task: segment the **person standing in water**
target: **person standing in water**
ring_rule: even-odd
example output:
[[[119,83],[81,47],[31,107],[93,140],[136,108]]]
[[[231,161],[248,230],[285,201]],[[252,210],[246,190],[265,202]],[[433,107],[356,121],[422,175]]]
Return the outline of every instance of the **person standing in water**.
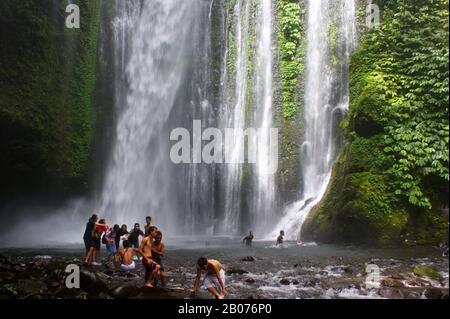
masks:
[[[200,286],[200,281],[203,270],[207,272],[206,273],[203,281],[202,288],[207,290],[217,299],[222,299],[226,296],[227,292],[225,286],[225,271],[223,265],[219,261],[211,259],[209,261],[206,257],[201,257],[197,263],[197,272],[195,281],[194,288],[190,290],[191,294],[195,294],[198,290]]]
[[[165,278],[164,269],[162,265],[162,257],[164,256],[165,252],[165,247],[163,242],[162,241],[162,232],[158,231],[157,230],[152,247],[152,257],[153,261],[160,265],[160,269],[158,275],[158,276],[161,281],[162,286],[164,287],[166,286],[166,282]],[[157,279],[154,281],[157,282]]]
[[[98,221],[98,215],[94,214],[90,217],[90,218],[86,226],[85,232],[83,238],[83,239],[85,246],[86,251],[85,258],[85,263],[88,264],[92,263],[92,258],[93,258],[92,254],[89,254],[91,249],[91,248],[95,247],[94,238],[94,234],[96,222]]]
[[[117,244],[116,243],[116,238],[120,229],[120,226],[116,224],[113,228],[108,231],[104,236],[106,242],[106,246],[107,250],[109,253],[109,260],[114,261],[117,254],[118,248]]]
[[[128,234],[128,238],[127,241],[131,244],[133,248],[138,248],[140,247],[139,238],[140,236],[144,237],[145,236],[144,232],[140,229],[140,224],[138,223],[136,223],[133,230]],[[137,259],[140,261],[140,258]]]
[[[251,231],[250,231],[248,236],[247,236],[243,239],[243,243],[245,243],[247,247],[252,247],[252,242],[254,238],[253,232]]]
[[[153,288],[152,282],[155,276],[159,272],[160,266],[153,259],[152,249],[153,245],[153,238],[156,237],[157,231],[157,227],[151,226],[149,230],[150,234],[143,239],[140,246],[140,252],[143,258],[142,262],[145,269],[145,287]]]
[[[151,216],[147,216],[146,219],[146,225],[144,227],[144,234],[145,236],[149,236],[150,234],[150,228],[152,225],[152,220]]]
[[[280,234],[277,239],[277,246],[280,245],[282,245],[284,243],[284,239],[285,233],[283,229],[282,231],[281,229]]]

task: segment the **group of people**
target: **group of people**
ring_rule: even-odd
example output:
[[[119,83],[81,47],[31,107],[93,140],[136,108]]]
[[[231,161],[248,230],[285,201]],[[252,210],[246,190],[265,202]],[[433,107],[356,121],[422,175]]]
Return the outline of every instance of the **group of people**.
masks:
[[[135,224],[133,229],[129,232],[127,225],[109,227],[105,219],[99,219],[98,215],[94,214],[88,221],[83,238],[86,250],[86,254],[84,263],[87,265],[99,266],[100,249],[102,244],[104,244],[109,254],[109,260],[120,265],[121,270],[128,271],[136,269],[136,264],[135,259],[142,262],[145,269],[145,286],[152,288],[160,280],[162,285],[165,286],[165,278],[164,269],[162,266],[162,258],[164,255],[164,244],[162,240],[163,233],[156,226],[152,226],[152,218],[147,215],[144,231],[141,230],[139,222]],[[122,239],[122,248],[120,248],[120,242]],[[140,242],[140,237],[144,238]]]
[[[137,266],[135,259],[141,261],[145,269],[145,287],[153,288],[160,279],[162,286],[166,286],[166,278],[162,264],[162,259],[165,253],[165,248],[162,239],[162,232],[157,227],[152,225],[152,218],[147,216],[143,232],[137,222],[131,231],[128,231],[127,225],[109,227],[105,219],[99,219],[98,215],[94,214],[88,221],[83,238],[86,250],[85,265],[101,266],[99,262],[101,245],[104,244],[109,254],[109,260],[118,264],[123,271],[130,271],[135,270]],[[209,292],[217,299],[223,299],[227,293],[225,286],[225,270],[223,265],[219,261],[202,257],[197,261],[197,274],[194,285],[194,288],[189,291],[194,295],[200,287],[201,273],[206,272],[201,287]],[[119,248],[121,239],[123,248]]]
[[[99,262],[101,245],[104,244],[109,255],[108,257],[110,261],[117,264],[124,271],[131,271],[136,269],[137,265],[135,260],[142,262],[145,272],[145,287],[153,288],[160,280],[163,287],[166,285],[166,278],[162,264],[162,259],[165,253],[165,248],[162,240],[163,234],[157,227],[152,225],[152,218],[147,215],[143,231],[139,223],[135,223],[134,228],[129,231],[127,225],[118,226],[117,224],[112,227],[108,225],[105,219],[99,219],[98,215],[94,214],[90,218],[86,225],[85,232],[83,238],[85,244],[86,252],[84,263],[87,265],[100,266]],[[197,261],[196,278],[194,284],[194,288],[189,291],[194,295],[200,287],[201,273],[206,272],[201,287],[207,290],[217,299],[221,299],[225,297],[227,293],[225,286],[225,270],[223,265],[219,261],[202,257]],[[251,248],[254,237],[253,233],[251,230],[248,235],[242,240],[246,245]],[[277,239],[277,245],[283,244],[284,240],[284,231],[280,231],[280,234]],[[122,248],[119,246],[122,239]]]

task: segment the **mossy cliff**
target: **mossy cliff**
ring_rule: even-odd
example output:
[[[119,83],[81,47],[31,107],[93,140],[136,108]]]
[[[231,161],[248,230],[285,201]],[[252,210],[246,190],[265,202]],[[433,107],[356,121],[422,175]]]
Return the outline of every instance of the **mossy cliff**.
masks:
[[[434,244],[448,239],[448,217],[441,213],[448,205],[448,146],[449,140],[448,101],[448,0],[413,1],[399,0],[379,1],[383,13],[381,26],[366,31],[360,40],[359,48],[352,57],[350,90],[351,94],[350,111],[343,125],[346,140],[343,151],[334,169],[333,176],[325,196],[319,205],[314,208],[304,226],[302,233],[303,239],[325,242],[340,242],[377,245],[408,244]]]
[[[100,1],[91,1],[85,0],[75,1],[80,7],[80,29],[67,29],[65,23],[67,1],[4,0],[0,2],[0,36],[2,44],[0,50],[0,148],[1,152],[0,169],[2,178],[0,183],[1,193],[5,196],[10,196],[18,190],[22,193],[31,192],[46,196],[52,194],[58,197],[70,191],[83,191],[87,186],[87,173],[95,122],[94,94],[96,83],[96,65],[100,10]]]
[[[281,203],[288,203],[297,199],[301,188],[300,155],[300,146],[303,139],[304,99],[304,93],[306,34],[306,0],[276,0],[276,7],[276,40],[278,52],[275,56],[275,66],[274,75],[275,81],[274,108],[275,124],[280,130],[280,154],[278,176],[278,186]]]

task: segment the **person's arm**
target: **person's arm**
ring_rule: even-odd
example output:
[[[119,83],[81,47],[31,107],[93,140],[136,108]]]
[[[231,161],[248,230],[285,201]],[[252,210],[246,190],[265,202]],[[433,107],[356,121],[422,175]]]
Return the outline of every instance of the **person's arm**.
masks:
[[[217,266],[213,265],[213,268],[216,276],[222,289],[222,293],[225,294],[227,293],[226,289],[220,274],[220,270]]]
[[[132,249],[138,254],[140,254],[146,261],[150,263],[154,261],[152,259],[147,257],[148,256],[145,256],[141,248],[136,248]]]
[[[191,288],[191,293],[195,294],[199,288],[201,275],[201,269],[197,268],[197,272],[196,277],[194,284],[194,288],[192,290]]]
[[[153,252],[159,255],[164,256],[164,244],[161,244],[160,248],[159,249],[157,248],[153,245],[152,246],[152,252]]]
[[[143,250],[145,245],[145,240],[142,240],[139,248],[134,250],[141,255],[142,257],[146,257],[148,256],[144,256]]]

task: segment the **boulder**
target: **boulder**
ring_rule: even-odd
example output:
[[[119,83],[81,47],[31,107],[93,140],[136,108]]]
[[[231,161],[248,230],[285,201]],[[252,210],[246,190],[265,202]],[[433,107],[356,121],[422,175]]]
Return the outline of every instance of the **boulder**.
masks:
[[[379,295],[384,298],[391,299],[405,299],[405,296],[402,290],[397,288],[384,288],[379,291]]]
[[[108,291],[107,282],[106,284],[105,278],[103,278],[97,274],[89,271],[85,269],[84,269],[80,271],[80,282],[81,288],[85,291],[89,293],[99,293]]]
[[[291,284],[290,280],[286,279],[281,279],[280,282],[281,285],[290,285]]]
[[[250,284],[254,284],[256,282],[255,279],[251,278],[247,278],[249,279],[246,279],[246,282]]]
[[[47,288],[46,284],[38,280],[19,280],[17,283],[17,287],[21,290],[27,294],[34,294],[46,292]]]
[[[424,295],[427,299],[442,299],[444,296],[444,294],[442,290],[438,288],[433,288],[433,287],[425,290]]]
[[[243,258],[240,260],[243,262],[254,262],[255,260],[255,258],[251,256],[247,256]]]
[[[403,288],[406,286],[399,280],[390,278],[386,278],[381,281],[381,285],[382,287],[399,288]]]
[[[248,274],[248,271],[238,268],[230,268],[226,270],[226,274],[229,275],[239,275]]]

